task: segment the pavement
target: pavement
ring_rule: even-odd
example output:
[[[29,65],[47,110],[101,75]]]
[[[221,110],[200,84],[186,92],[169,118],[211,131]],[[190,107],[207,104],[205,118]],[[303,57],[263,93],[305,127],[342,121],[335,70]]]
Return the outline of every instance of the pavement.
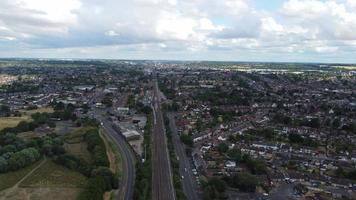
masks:
[[[152,151],[153,155],[152,170],[152,190],[153,188],[152,199],[155,200],[175,200],[176,198],[175,191],[173,185],[172,175],[170,161],[168,151],[163,119],[160,102],[159,91],[158,87],[157,80],[155,80],[154,89],[154,94],[152,103],[154,120],[153,129],[153,147]]]
[[[174,115],[173,113],[169,113],[168,116],[170,123],[170,127],[172,131],[172,139],[176,154],[178,158],[179,164],[180,170],[179,168],[180,174],[180,175],[184,177],[182,180],[183,186],[183,188],[188,200],[197,200],[202,198],[198,195],[198,188],[195,176],[192,171],[193,168],[189,158],[188,158],[186,154],[184,145],[181,143],[180,139],[175,122]]]

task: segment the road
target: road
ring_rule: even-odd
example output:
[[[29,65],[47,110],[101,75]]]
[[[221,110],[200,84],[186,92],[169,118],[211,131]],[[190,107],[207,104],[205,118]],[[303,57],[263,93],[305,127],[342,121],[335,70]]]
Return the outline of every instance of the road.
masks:
[[[169,113],[168,116],[170,123],[170,127],[173,133],[172,135],[172,139],[176,154],[178,156],[179,164],[180,169],[179,169],[181,176],[184,176],[183,180],[182,180],[184,191],[186,195],[188,200],[194,200],[201,199],[198,195],[197,193],[198,189],[194,174],[192,172],[192,166],[189,159],[186,154],[184,145],[181,143],[177,130],[173,113]]]
[[[152,195],[152,199],[157,200],[175,200],[176,198],[175,191],[173,185],[171,169],[170,161],[168,151],[163,119],[160,102],[157,80],[154,80],[154,93],[152,103],[154,117],[153,134],[153,147],[152,151],[153,155],[152,170],[152,187],[153,191]]]
[[[107,110],[104,110],[96,108],[94,103],[98,102],[98,101],[104,97],[104,93],[102,88],[98,88],[92,98],[88,102],[89,106],[90,104],[93,112],[92,115],[97,121],[101,122],[106,134],[114,141],[118,148],[120,152],[119,152],[122,158],[123,166],[121,177],[119,184],[119,192],[117,196],[117,200],[129,200],[133,199],[134,186],[135,178],[135,165],[136,157],[134,152],[131,147],[127,142],[123,135],[121,134],[120,130],[113,128],[113,124],[109,121],[104,116]]]
[[[113,124],[104,117],[101,112],[95,111],[94,114],[95,118],[102,123],[103,128],[104,128],[106,133],[110,136],[118,147],[119,150],[122,157],[123,165],[123,171],[119,185],[119,193],[117,196],[117,200],[129,200],[133,199],[134,186],[135,174],[135,161],[136,157],[133,151],[122,134],[118,130],[113,128]]]

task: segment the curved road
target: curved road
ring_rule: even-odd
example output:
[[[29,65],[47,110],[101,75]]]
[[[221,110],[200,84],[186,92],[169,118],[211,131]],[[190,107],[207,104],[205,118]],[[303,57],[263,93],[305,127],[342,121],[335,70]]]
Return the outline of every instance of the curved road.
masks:
[[[123,165],[123,172],[125,173],[122,173],[121,180],[119,186],[119,194],[117,195],[117,199],[120,200],[129,200],[133,199],[134,186],[135,174],[135,154],[131,148],[131,147],[127,142],[123,135],[118,130],[113,128],[113,124],[107,120],[99,113],[95,112],[95,118],[102,123],[103,128],[104,128],[106,133],[110,136],[118,147],[119,150],[122,157]]]

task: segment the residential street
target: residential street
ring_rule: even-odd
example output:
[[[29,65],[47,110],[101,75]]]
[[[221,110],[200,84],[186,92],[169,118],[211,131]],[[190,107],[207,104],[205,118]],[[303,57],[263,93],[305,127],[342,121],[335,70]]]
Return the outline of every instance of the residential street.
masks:
[[[180,169],[179,168],[180,174],[184,177],[182,180],[183,185],[185,193],[188,199],[188,200],[192,200],[201,199],[198,194],[197,191],[197,184],[195,175],[192,172],[193,167],[189,159],[186,154],[184,145],[181,143],[177,130],[173,113],[169,113],[168,116],[170,123],[170,127],[172,131],[172,135],[173,143],[175,150],[176,154],[178,158]]]

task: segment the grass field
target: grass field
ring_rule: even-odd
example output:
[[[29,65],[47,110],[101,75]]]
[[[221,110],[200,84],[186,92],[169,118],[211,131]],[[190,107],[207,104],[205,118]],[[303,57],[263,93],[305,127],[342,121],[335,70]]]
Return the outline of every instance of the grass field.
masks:
[[[51,113],[55,111],[52,108],[48,107],[44,108],[40,108],[33,110],[22,110],[23,116],[19,117],[0,117],[0,130],[5,129],[3,128],[13,127],[17,126],[19,122],[24,121],[31,121],[31,114],[38,113],[36,112],[42,113],[46,112]]]
[[[77,129],[78,129],[72,121],[68,120],[66,121],[57,121],[56,123],[55,132],[60,135],[64,135],[68,133],[72,132]]]
[[[87,178],[81,174],[56,164],[50,160],[42,160],[34,165],[19,171],[0,175],[0,186],[5,189],[0,192],[0,200],[21,200],[25,199],[46,200],[50,199],[53,200],[60,200],[64,199],[69,200],[75,200],[87,185]],[[16,186],[14,186],[17,182],[27,175],[29,176]],[[29,175],[28,173],[38,166],[38,168]],[[40,162],[43,164],[39,166]]]
[[[77,172],[68,169],[60,165],[55,164],[52,160],[47,160],[44,164],[21,183],[19,187],[40,187],[59,188],[63,187],[68,188],[84,188],[87,183],[87,178],[83,175]]]
[[[65,143],[64,146],[65,149],[67,153],[68,153],[81,158],[90,163],[92,161],[92,157],[90,153],[87,149],[87,144],[83,141],[81,141],[77,143],[70,142],[72,143]]]
[[[52,113],[54,112],[53,108],[49,107],[42,107],[44,108],[40,108],[32,110],[23,110],[22,112],[25,114],[30,115],[36,113]]]
[[[32,131],[29,131],[27,132],[18,133],[17,135],[18,137],[25,140],[29,140],[38,136],[37,135],[36,133]]]
[[[31,117],[26,115],[19,117],[0,117],[0,130],[5,129],[3,128],[14,127],[16,126],[20,123],[18,122],[25,121],[30,121],[31,119]]]
[[[84,143],[83,136],[88,130],[93,129],[93,127],[80,127],[82,128],[78,128],[66,134],[65,133],[64,139],[65,137],[65,142],[64,146],[66,151],[70,154],[80,157],[89,162],[93,161],[92,160],[92,157],[90,153],[87,149],[87,145],[85,141]]]
[[[94,127],[89,126],[85,127],[82,127],[74,130],[66,134],[65,134],[64,138],[66,143],[78,143],[82,141],[83,140],[83,136],[87,131],[96,128]]]
[[[4,174],[0,174],[0,191],[13,186],[14,185],[28,173],[38,165],[39,165],[41,161],[39,161],[29,166],[19,170],[18,171],[10,172]]]
[[[3,199],[0,195],[0,200],[4,199],[5,200],[22,200],[26,199],[33,200],[75,200],[83,189],[81,188],[17,188],[17,189],[8,195],[4,198]]]

